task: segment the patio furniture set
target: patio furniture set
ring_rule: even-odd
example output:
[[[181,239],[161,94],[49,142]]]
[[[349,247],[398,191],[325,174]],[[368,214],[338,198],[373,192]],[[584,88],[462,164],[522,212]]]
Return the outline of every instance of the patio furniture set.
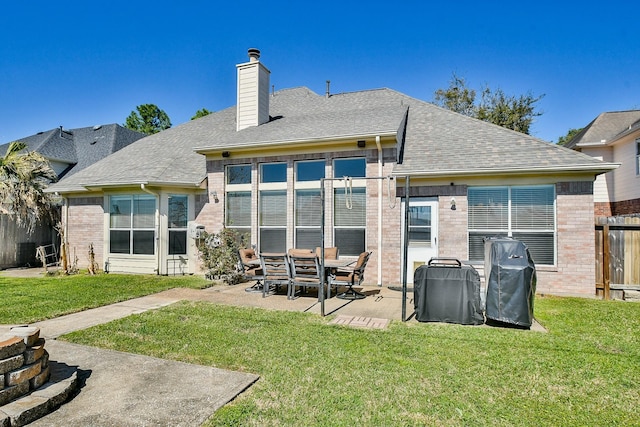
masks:
[[[363,280],[365,268],[372,252],[362,252],[356,260],[345,258],[339,258],[337,247],[324,248],[324,258],[322,248],[317,247],[315,251],[310,249],[289,249],[287,253],[256,253],[254,249],[248,248],[238,250],[239,259],[243,267],[245,276],[249,280],[256,280],[256,284],[246,289],[249,292],[261,292],[263,297],[277,292],[281,287],[286,289],[288,299],[295,299],[302,291],[308,288],[316,288],[327,287],[327,298],[330,298],[332,288],[337,293],[339,286],[346,287],[345,291],[336,295],[337,298],[353,300],[365,298],[366,295],[355,290],[353,286],[360,286]]]

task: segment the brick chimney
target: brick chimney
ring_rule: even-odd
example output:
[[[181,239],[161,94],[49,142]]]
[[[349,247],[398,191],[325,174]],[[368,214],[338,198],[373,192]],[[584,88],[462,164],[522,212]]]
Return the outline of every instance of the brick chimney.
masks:
[[[260,125],[269,121],[269,83],[270,71],[263,65],[259,62],[260,52],[257,48],[248,48],[249,62],[237,65],[237,114],[236,119],[237,127],[237,131],[244,129],[248,127]]]

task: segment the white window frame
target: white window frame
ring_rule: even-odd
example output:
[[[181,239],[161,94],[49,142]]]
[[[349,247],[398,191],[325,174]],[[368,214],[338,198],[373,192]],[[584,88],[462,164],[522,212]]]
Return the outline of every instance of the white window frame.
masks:
[[[279,248],[286,250],[287,234],[287,221],[288,217],[287,200],[287,176],[284,181],[263,183],[262,180],[262,176],[260,176],[258,180],[258,245],[260,252],[264,251],[263,233],[273,230],[277,231],[284,232],[284,248]],[[283,224],[277,225],[265,224],[265,219],[262,212],[263,206],[263,198],[275,192],[284,192],[284,202],[278,211],[280,213],[284,213],[284,220]],[[265,165],[282,164],[285,162],[267,162],[259,164],[259,169],[260,175],[262,175],[262,170]]]
[[[323,172],[322,178],[326,178],[326,159],[310,159],[306,160],[294,161],[294,209],[293,213],[294,233],[294,247],[298,248],[315,249],[315,247],[304,247],[305,245],[300,242],[298,233],[306,230],[309,231],[317,230],[319,237],[321,234],[321,220],[318,220],[318,225],[299,224],[299,195],[303,192],[317,192],[317,197],[319,198],[321,194],[321,180],[312,180],[298,181],[298,170],[299,166],[308,163],[315,163],[322,164]],[[318,241],[318,245],[320,245],[320,238]],[[321,211],[317,213],[321,216]],[[322,205],[319,209],[323,209]]]
[[[189,197],[185,194],[170,194],[168,197],[168,211],[167,215],[168,225],[167,223],[168,231],[168,243],[167,247],[168,255],[172,256],[177,255],[188,255],[188,231],[189,209]],[[172,220],[171,202],[172,198],[176,198],[184,199],[185,208],[184,211],[184,219],[179,225],[174,225],[171,220]],[[184,236],[182,240],[185,242],[184,248],[184,252],[172,252],[172,235],[176,234],[179,234]]]
[[[367,229],[366,225],[367,205],[367,182],[366,177],[351,177],[351,181],[336,181],[336,185],[333,192],[333,210],[332,214],[333,220],[333,240],[338,248],[340,245],[338,236],[343,236],[345,231],[361,231],[363,236],[362,249],[366,251],[367,243]],[[362,206],[364,210],[362,214],[363,222],[359,224],[340,225],[337,215],[338,210],[342,209],[342,204],[346,205],[354,190],[358,193],[364,192]],[[333,164],[334,178],[343,178],[335,175],[336,163],[342,161],[347,161],[360,160],[364,162],[364,170],[366,175],[366,157],[346,157],[344,158],[337,158],[333,159]],[[346,255],[355,256],[360,255],[357,253],[350,253],[342,248],[340,248],[340,253]],[[338,187],[341,182],[344,187]],[[343,200],[337,200],[342,195]]]
[[[156,232],[156,214],[158,203],[157,197],[146,194],[121,194],[109,196],[109,255],[138,256],[155,256],[156,248],[155,241],[157,237]],[[142,199],[145,200],[153,200],[154,204],[153,219],[153,225],[146,227],[137,227],[135,219],[136,215],[135,202]],[[114,199],[129,200],[131,209],[129,217],[128,225],[125,226],[114,224],[112,215],[114,215],[111,211]],[[136,232],[149,232],[153,233],[152,246],[153,248],[151,253],[135,253],[134,248],[134,237]],[[129,248],[128,252],[111,252],[112,232],[118,232],[127,231],[129,234]]]
[[[539,262],[542,265],[549,265],[553,266],[557,265],[557,197],[556,190],[554,185],[523,185],[521,186],[497,186],[469,187],[468,192],[468,199],[470,199],[469,192],[478,190],[507,189],[506,223],[499,227],[481,228],[483,227],[472,228],[472,222],[471,217],[474,209],[469,200],[468,213],[468,228],[467,233],[469,252],[469,257],[471,261],[480,261],[480,259],[471,259],[478,257],[473,257],[471,253],[472,249],[471,238],[472,234],[478,235],[483,234],[488,237],[499,235],[513,237],[520,234],[549,233],[553,233],[553,260],[552,264]],[[513,193],[514,189],[527,189],[526,188],[537,189],[547,188],[553,191],[553,202],[551,206],[553,213],[552,226],[547,228],[542,227],[526,228],[522,227],[518,228],[514,223],[516,213],[513,201]],[[529,246],[530,252],[533,248]]]
[[[224,217],[224,223],[226,228],[234,229],[242,234],[246,233],[251,234],[251,216],[252,182],[252,172],[250,175],[249,183],[229,184],[229,180],[230,170],[235,167],[249,167],[251,170],[251,164],[236,164],[234,165],[227,165],[225,168],[225,182]],[[248,195],[249,202],[248,219],[249,220],[247,224],[234,222],[234,219],[239,217],[233,213],[230,208],[229,202],[231,199],[228,194],[237,194],[235,193]],[[246,219],[246,214],[244,216]]]

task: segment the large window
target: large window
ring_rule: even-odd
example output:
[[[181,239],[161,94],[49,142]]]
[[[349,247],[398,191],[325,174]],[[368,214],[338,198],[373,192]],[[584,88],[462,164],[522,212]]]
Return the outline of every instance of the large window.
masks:
[[[237,233],[250,235],[251,231],[251,214],[252,210],[251,199],[251,165],[234,165],[226,167],[226,181],[227,185],[226,189],[225,206],[225,227],[234,229]]]
[[[188,197],[185,195],[170,195],[168,199],[168,225],[169,231],[168,235],[169,239],[169,246],[168,251],[169,255],[187,255],[187,235],[188,213]]]
[[[321,197],[321,193],[319,189],[300,189],[295,192],[296,196],[295,201],[296,248],[307,248],[312,249],[321,245],[322,238],[321,233],[322,208]]]
[[[325,160],[315,160],[313,161],[299,161],[295,163],[295,178],[296,182],[315,181],[319,181],[325,177]]]
[[[483,187],[469,187],[468,192],[468,221],[469,243],[469,258],[473,261],[484,261],[484,238],[495,236],[509,236],[521,241],[527,245],[534,260],[537,264],[548,265],[555,265],[556,230],[555,221],[555,188],[551,184],[541,186]]]
[[[366,245],[365,239],[366,233],[366,180],[357,180],[366,176],[366,158],[345,158],[343,159],[335,159],[333,163],[334,178],[351,177],[349,181],[338,181],[334,190],[334,241],[341,254],[355,256],[365,251]]]
[[[226,183],[231,185],[244,184],[251,184],[251,165],[234,165],[232,166],[227,166],[226,171]]]
[[[287,205],[287,163],[277,162],[275,163],[264,163],[260,165],[259,204],[258,214],[259,234],[259,248],[261,252],[276,252],[281,253],[286,251]]]
[[[321,227],[322,211],[320,184],[320,180],[325,177],[325,160],[315,160],[311,161],[295,161],[295,247],[313,249],[322,245]]]
[[[286,190],[268,190],[259,192],[259,214],[260,236],[260,252],[276,252],[281,253],[286,251],[287,200],[286,199]]]
[[[339,248],[340,254],[354,256],[364,252],[365,248],[366,214],[366,188],[362,187],[357,188],[334,189],[334,239],[335,245]]]
[[[110,196],[110,254],[128,254],[155,255],[155,225],[156,197],[149,195],[123,195],[123,196]]]
[[[286,182],[287,176],[287,167],[286,163],[268,163],[260,165],[260,183],[281,183]]]
[[[349,177],[366,177],[366,158],[345,158],[343,159],[338,159],[334,160],[334,177],[337,178],[348,176]]]

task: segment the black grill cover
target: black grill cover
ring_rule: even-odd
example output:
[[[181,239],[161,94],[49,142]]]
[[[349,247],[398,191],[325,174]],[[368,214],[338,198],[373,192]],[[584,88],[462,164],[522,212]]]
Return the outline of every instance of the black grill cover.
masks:
[[[492,320],[528,328],[532,325],[533,318],[534,300],[536,285],[536,273],[535,266],[528,249],[523,242],[507,237],[494,237],[485,239],[485,276],[487,292],[486,297],[486,318]]]
[[[480,280],[478,272],[470,265],[462,265],[457,259],[453,264],[432,258],[428,265],[419,266],[414,275],[414,303],[416,320],[423,322],[442,322],[472,325],[482,324],[484,320],[482,313],[480,297]]]

